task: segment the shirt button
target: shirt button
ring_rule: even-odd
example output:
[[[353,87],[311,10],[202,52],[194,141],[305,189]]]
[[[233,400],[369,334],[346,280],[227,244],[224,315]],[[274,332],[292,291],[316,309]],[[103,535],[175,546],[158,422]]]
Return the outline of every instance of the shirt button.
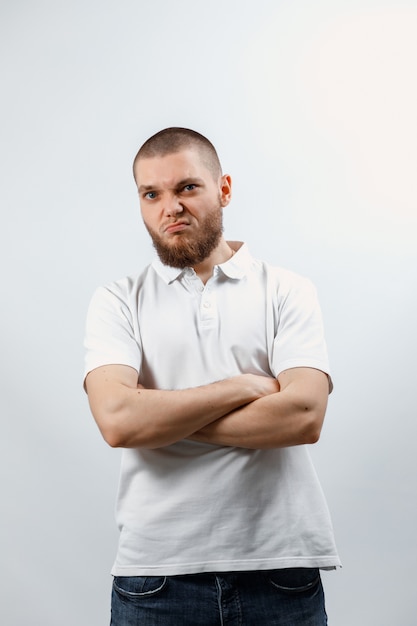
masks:
[[[208,301],[205,301],[203,304],[204,308],[210,308],[211,305],[210,304]]]

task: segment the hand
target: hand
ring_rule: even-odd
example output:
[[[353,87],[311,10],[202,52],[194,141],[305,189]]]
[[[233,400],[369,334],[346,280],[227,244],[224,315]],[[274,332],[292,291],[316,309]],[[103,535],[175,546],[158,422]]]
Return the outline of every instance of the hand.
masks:
[[[261,375],[249,374],[244,374],[239,377],[244,380],[245,383],[249,385],[252,390],[254,394],[254,400],[280,391],[280,386],[278,382],[274,377]]]

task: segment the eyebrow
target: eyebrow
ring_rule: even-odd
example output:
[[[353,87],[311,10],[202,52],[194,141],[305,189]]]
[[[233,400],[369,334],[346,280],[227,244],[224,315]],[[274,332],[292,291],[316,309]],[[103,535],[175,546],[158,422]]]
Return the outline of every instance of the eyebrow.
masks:
[[[178,182],[177,187],[178,188],[184,187],[185,186],[189,184],[196,184],[203,185],[204,181],[200,178],[196,177],[190,177],[182,180]]]
[[[196,184],[203,185],[204,181],[198,177],[189,177],[179,181],[175,185],[174,189],[178,189],[190,184]],[[147,185],[141,184],[138,189],[139,193],[142,193],[150,191],[154,191],[158,189],[158,185]]]
[[[143,192],[153,190],[155,189],[155,185],[140,185],[138,189],[138,191],[142,193]]]

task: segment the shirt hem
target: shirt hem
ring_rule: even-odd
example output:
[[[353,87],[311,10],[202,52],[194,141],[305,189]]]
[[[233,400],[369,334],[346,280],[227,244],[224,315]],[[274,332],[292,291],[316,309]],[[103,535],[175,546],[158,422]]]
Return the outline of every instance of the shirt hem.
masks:
[[[112,576],[168,576],[214,572],[254,571],[293,568],[318,568],[324,570],[333,570],[341,567],[341,563],[338,557],[334,556],[316,557],[287,557],[268,559],[223,561],[210,561],[202,563],[183,563],[167,564],[151,566],[132,565],[128,566],[114,565],[111,571]]]

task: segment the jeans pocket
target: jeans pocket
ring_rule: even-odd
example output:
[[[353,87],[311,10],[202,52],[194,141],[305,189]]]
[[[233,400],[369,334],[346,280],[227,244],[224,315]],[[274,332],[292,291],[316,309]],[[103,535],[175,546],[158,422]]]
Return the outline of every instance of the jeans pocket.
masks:
[[[166,577],[153,577],[155,576],[145,577],[139,576],[123,577],[115,576],[113,582],[113,587],[116,592],[125,597],[133,599],[136,598],[142,598],[155,595],[162,591],[165,586],[167,579]]]
[[[267,572],[267,578],[269,582],[273,587],[286,594],[291,595],[308,594],[316,591],[319,586],[321,580],[319,570],[316,568],[288,568],[290,569],[275,570]]]

